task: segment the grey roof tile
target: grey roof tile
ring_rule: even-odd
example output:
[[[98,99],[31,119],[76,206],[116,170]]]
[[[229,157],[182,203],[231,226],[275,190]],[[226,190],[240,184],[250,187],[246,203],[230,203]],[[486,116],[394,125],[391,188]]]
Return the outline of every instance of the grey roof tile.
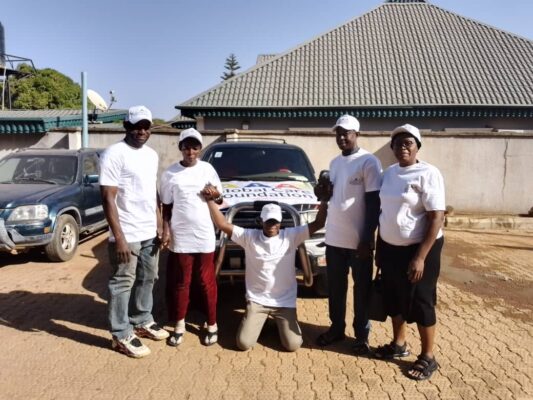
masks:
[[[397,0],[382,5],[361,16],[350,21],[287,52],[259,63],[247,71],[181,104],[176,108],[265,108],[398,106],[415,105],[439,106],[446,105],[516,106],[533,104],[533,41],[495,28],[422,1]]]

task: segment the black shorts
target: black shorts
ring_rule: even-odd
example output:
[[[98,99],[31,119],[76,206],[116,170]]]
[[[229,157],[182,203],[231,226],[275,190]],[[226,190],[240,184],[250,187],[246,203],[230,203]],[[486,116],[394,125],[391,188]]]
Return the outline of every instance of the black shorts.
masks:
[[[408,323],[416,323],[425,327],[433,326],[436,322],[435,306],[437,301],[437,282],[440,271],[440,261],[444,238],[437,239],[426,257],[423,275],[421,280],[415,284],[410,283],[407,275],[408,267],[418,248],[419,244],[404,246],[396,246],[385,242],[378,236],[377,252],[376,257],[380,264],[384,289],[384,297],[387,314],[392,317],[400,315]]]

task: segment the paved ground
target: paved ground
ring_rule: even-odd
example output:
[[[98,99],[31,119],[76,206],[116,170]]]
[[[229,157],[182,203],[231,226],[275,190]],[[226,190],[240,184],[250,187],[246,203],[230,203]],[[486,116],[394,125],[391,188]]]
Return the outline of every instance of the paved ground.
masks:
[[[305,340],[304,347],[295,353],[280,352],[275,325],[268,324],[257,347],[246,353],[235,351],[234,335],[244,307],[242,285],[221,284],[219,307],[220,343],[210,348],[201,345],[199,339],[200,316],[193,314],[184,343],[177,349],[167,347],[164,343],[148,343],[154,354],[142,360],[129,359],[110,350],[110,342],[106,329],[106,301],[105,286],[109,271],[106,259],[105,234],[84,242],[78,256],[69,263],[51,265],[35,254],[20,256],[0,255],[0,336],[3,347],[0,358],[0,399],[17,399],[275,399],[533,399],[533,307],[532,303],[533,259],[533,232],[461,232],[448,229],[442,278],[439,289],[437,357],[441,367],[429,382],[416,383],[403,376],[414,356],[401,361],[387,362],[350,355],[351,339],[323,350],[315,347],[312,341],[328,324],[326,299],[313,299],[304,289],[298,301],[299,313]],[[374,346],[390,341],[389,323],[375,323],[370,344]],[[156,315],[164,317],[160,279],[157,288]],[[415,333],[411,328],[409,341],[414,355],[420,352]]]

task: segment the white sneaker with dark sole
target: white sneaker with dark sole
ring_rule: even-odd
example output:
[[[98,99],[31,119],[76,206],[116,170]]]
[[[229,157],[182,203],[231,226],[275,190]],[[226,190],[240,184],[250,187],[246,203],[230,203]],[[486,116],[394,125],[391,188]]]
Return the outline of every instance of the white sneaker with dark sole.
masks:
[[[169,332],[164,329],[160,327],[154,322],[143,326],[139,326],[134,328],[135,334],[140,337],[160,341],[158,340],[163,340],[169,337]]]
[[[141,358],[146,356],[150,354],[151,352],[149,348],[143,344],[140,340],[135,334],[131,334],[130,336],[124,339],[118,339],[113,336],[112,344],[112,348],[117,351],[123,353],[128,356],[134,358]]]

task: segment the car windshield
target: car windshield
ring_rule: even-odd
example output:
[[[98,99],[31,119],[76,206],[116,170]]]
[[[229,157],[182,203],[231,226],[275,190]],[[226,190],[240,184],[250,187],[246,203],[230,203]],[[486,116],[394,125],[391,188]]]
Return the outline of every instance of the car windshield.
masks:
[[[0,161],[0,183],[8,184],[38,183],[59,184],[64,185],[73,183],[75,179],[77,171],[77,158],[73,156],[47,155],[21,155],[6,158]]]
[[[292,148],[258,148],[236,147],[229,147],[214,149],[208,156],[206,161],[213,165],[221,180],[225,181],[232,180],[252,180],[275,181],[288,181],[292,180],[301,181],[314,181],[314,174],[303,152]]]

